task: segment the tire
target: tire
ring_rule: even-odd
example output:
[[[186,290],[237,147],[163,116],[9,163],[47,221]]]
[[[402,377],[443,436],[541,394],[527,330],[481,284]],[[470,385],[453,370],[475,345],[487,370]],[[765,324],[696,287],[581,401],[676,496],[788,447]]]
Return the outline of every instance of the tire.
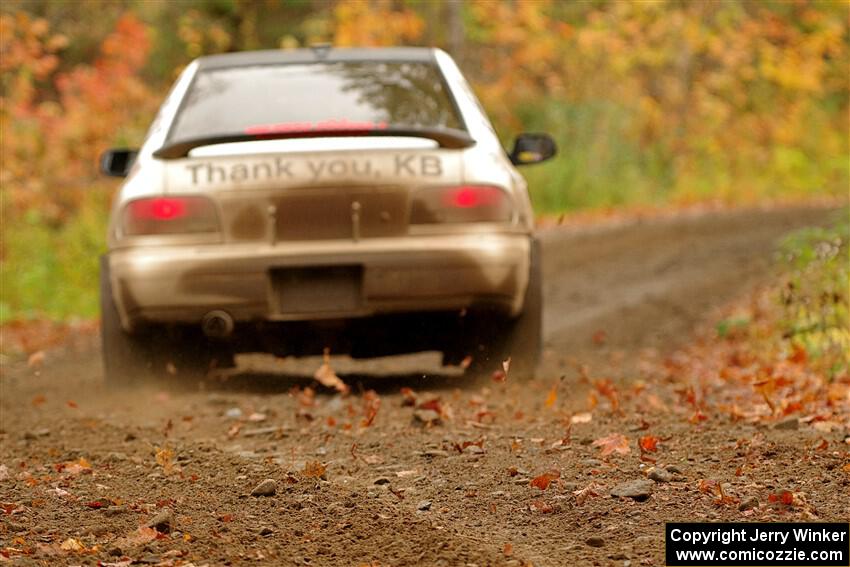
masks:
[[[198,329],[148,329],[132,334],[125,331],[121,325],[119,314],[113,298],[108,258],[105,254],[101,259],[100,284],[102,357],[105,381],[111,387],[127,387],[155,380],[166,380],[170,381],[201,378],[212,368],[225,368],[234,366],[234,354],[227,344],[210,341]]]
[[[472,352],[473,361],[470,369],[475,376],[485,377],[502,368],[502,362],[510,358],[509,377],[522,380],[534,379],[539,364],[542,351],[542,266],[539,240],[532,238],[529,280],[525,295],[522,312],[516,317],[511,319],[500,318],[480,321],[473,345]]]
[[[109,387],[126,387],[140,383],[144,378],[151,365],[151,342],[147,335],[133,335],[126,332],[121,325],[120,317],[113,298],[108,255],[102,255],[100,261],[100,283],[101,335],[102,358],[105,382]]]

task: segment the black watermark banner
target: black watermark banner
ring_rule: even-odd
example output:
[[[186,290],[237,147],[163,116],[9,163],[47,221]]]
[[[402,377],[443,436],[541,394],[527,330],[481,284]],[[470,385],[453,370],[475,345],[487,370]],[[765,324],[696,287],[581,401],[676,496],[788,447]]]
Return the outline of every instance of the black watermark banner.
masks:
[[[666,565],[672,567],[726,566],[743,567],[756,566],[760,567],[791,566],[821,567],[850,566],[850,523],[814,523],[667,523],[665,527]]]

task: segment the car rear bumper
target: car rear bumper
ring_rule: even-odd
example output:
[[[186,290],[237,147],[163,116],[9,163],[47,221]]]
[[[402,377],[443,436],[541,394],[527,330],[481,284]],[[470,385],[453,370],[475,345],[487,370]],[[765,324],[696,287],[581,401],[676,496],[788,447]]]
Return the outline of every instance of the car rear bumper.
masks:
[[[502,234],[432,235],[406,239],[374,239],[355,241],[323,241],[293,244],[152,246],[115,249],[109,255],[112,288],[123,326],[128,330],[145,323],[198,323],[212,310],[225,310],[236,322],[313,320],[360,317],[387,313],[456,310],[481,306],[494,307],[512,316],[520,313],[529,273],[530,235],[518,233]]]

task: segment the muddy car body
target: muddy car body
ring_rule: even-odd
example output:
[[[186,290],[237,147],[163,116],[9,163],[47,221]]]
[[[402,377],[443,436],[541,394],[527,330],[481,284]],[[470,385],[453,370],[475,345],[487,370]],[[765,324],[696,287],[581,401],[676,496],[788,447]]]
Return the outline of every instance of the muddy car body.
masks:
[[[443,351],[445,362],[456,364],[467,357],[480,369],[511,356],[518,371],[532,373],[540,348],[540,279],[532,211],[525,182],[514,165],[545,160],[556,152],[551,139],[539,134],[520,135],[511,154],[506,153],[472,92],[451,58],[440,50],[420,48],[347,50],[322,48],[288,51],[261,51],[211,56],[196,60],[181,74],[138,151],[111,150],[101,160],[105,173],[127,177],[113,206],[101,278],[104,361],[108,381],[122,384],[147,374],[192,373],[229,365],[237,352],[270,352],[280,355],[307,355],[329,351],[366,357],[429,350]]]

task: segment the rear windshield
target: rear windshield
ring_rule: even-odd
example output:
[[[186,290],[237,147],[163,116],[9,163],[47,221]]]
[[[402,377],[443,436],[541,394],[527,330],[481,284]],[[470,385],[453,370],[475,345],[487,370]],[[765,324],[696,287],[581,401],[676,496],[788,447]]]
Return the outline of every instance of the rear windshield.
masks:
[[[324,63],[246,66],[204,70],[199,72],[186,95],[168,136],[170,142],[202,137],[287,130],[298,131],[316,129],[360,129],[398,127],[441,127],[464,129],[438,69],[432,64],[403,62],[336,62]]]

